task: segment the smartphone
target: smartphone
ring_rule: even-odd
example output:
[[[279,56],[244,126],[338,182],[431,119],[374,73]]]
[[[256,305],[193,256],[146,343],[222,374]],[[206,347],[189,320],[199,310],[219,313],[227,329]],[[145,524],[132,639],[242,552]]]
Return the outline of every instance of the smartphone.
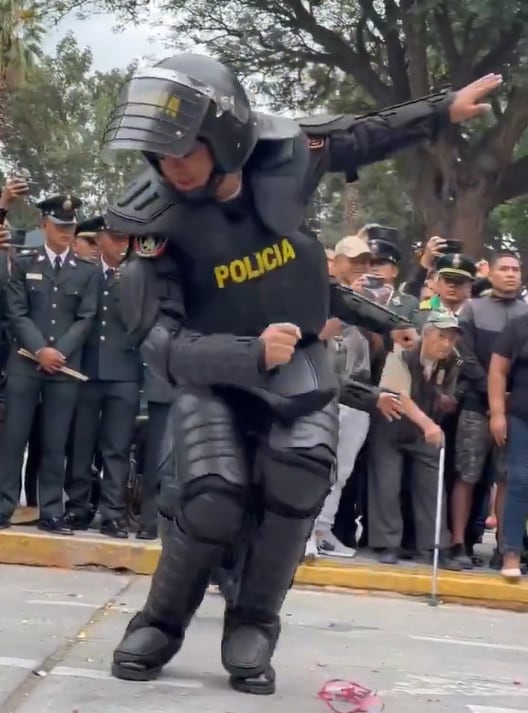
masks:
[[[444,254],[457,254],[463,252],[463,246],[462,241],[449,239],[445,241],[445,244],[439,250]]]
[[[369,289],[379,289],[385,285],[385,282],[383,278],[378,276],[372,275],[365,275],[365,287]]]

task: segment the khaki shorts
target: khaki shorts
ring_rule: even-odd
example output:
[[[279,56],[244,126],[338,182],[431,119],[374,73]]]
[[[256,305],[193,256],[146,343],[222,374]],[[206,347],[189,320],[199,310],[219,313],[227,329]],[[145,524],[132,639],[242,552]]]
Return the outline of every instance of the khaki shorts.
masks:
[[[483,476],[485,463],[489,454],[491,454],[495,482],[503,483],[507,481],[507,469],[505,449],[497,447],[493,442],[489,429],[489,421],[487,416],[476,412],[462,410],[458,421],[456,439],[456,468],[461,481],[475,485]]]

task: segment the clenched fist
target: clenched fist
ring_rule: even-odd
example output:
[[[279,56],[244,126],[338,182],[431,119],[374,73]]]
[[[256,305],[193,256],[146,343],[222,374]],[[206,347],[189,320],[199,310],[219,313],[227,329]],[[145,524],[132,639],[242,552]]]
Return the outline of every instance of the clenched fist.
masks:
[[[290,323],[275,323],[268,326],[260,336],[265,348],[265,365],[267,370],[271,370],[279,366],[289,363],[294,353],[297,344],[301,337],[301,333],[299,327]]]

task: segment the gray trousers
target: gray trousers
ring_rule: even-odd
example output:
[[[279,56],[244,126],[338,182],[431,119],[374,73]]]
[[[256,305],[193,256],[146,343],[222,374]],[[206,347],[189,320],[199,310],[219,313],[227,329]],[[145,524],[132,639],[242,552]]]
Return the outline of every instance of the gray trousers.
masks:
[[[411,491],[416,534],[417,550],[422,551],[433,549],[438,481],[439,453],[438,449],[426,443],[421,435],[418,434],[406,420],[389,422],[379,415],[373,419],[369,441],[368,515],[369,537],[369,545],[374,548],[398,548],[402,545],[403,523],[400,498],[402,483],[404,455],[410,456],[411,464]],[[442,514],[441,547],[447,547],[449,542],[445,510]]]

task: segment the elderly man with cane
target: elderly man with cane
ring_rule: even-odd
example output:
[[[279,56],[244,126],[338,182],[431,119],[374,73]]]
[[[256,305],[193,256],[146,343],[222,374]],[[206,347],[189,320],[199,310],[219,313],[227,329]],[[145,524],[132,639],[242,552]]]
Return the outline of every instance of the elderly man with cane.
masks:
[[[379,553],[380,563],[396,564],[399,558],[403,529],[400,505],[400,495],[404,454],[412,458],[412,500],[416,526],[417,548],[429,556],[437,548],[439,567],[457,571],[461,566],[449,556],[449,541],[443,502],[440,511],[441,522],[439,542],[434,541],[436,515],[438,508],[438,490],[439,457],[445,438],[439,423],[444,413],[449,412],[455,392],[458,374],[462,362],[455,347],[459,329],[456,317],[446,312],[432,312],[429,316],[419,343],[409,350],[396,350],[388,356],[380,385],[400,393],[404,415],[388,424],[385,419],[373,419],[370,457],[371,465],[369,481],[369,542]],[[441,501],[444,492],[440,489]]]

